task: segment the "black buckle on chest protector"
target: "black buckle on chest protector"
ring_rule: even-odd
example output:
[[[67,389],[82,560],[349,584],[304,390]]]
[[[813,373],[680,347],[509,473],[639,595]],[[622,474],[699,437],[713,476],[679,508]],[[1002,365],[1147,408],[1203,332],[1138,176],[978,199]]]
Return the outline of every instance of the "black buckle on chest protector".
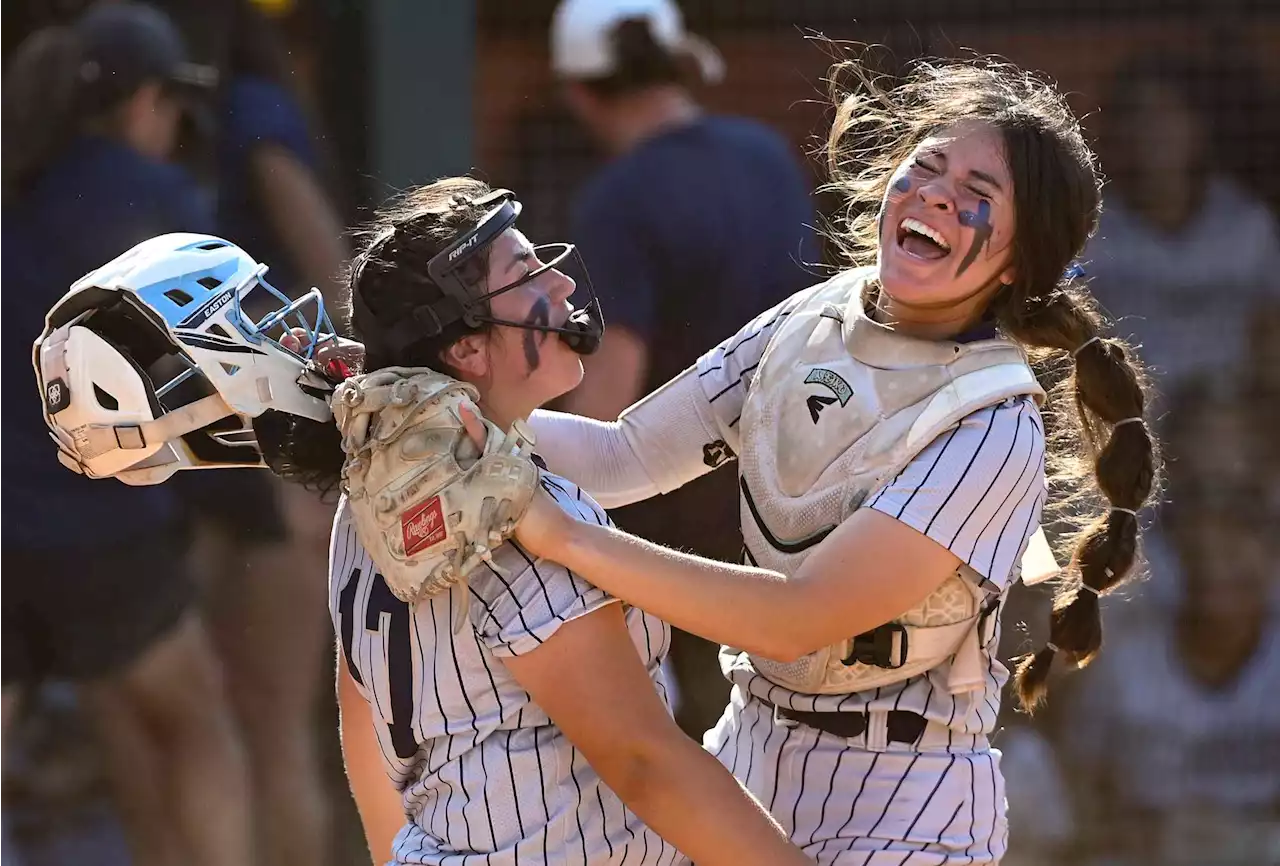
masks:
[[[998,594],[988,599],[981,609],[977,623],[977,628],[980,645],[984,647],[995,637],[995,627],[998,621],[998,613],[1001,606],[1001,598]]]
[[[842,662],[846,665],[857,663],[888,669],[895,669],[904,666],[908,660],[909,641],[906,629],[903,625],[896,623],[888,623],[857,636],[853,639],[851,652]]]

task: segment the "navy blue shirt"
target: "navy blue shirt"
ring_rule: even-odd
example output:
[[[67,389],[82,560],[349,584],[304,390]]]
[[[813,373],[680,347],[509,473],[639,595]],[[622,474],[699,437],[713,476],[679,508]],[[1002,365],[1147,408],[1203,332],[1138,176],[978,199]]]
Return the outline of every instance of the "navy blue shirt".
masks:
[[[574,209],[572,234],[601,301],[606,326],[621,325],[647,341],[654,364],[651,388],[695,361],[702,352],[736,332],[750,318],[818,280],[803,267],[818,258],[813,230],[814,213],[809,184],[788,143],[770,128],[749,119],[707,115],[691,123],[654,136],[608,164],[587,186]]]
[[[275,145],[283,148],[308,168],[315,168],[317,157],[301,107],[287,90],[265,79],[252,76],[239,76],[229,83],[224,99],[218,151],[218,194],[217,219],[221,235],[240,246],[257,260],[271,266],[266,279],[287,294],[296,295],[305,289],[297,283],[300,278],[286,252],[265,218],[251,179],[249,159],[253,148],[265,145]]]
[[[813,205],[808,180],[787,142],[772,130],[752,120],[712,115],[649,138],[605,167],[588,185],[575,206],[573,235],[601,302],[606,328],[622,326],[639,336],[649,348],[648,393],[694,363],[704,352],[738,331],[746,322],[820,279],[805,268],[817,260]],[[612,512],[617,524],[641,537],[722,560],[736,560],[742,547],[738,527],[736,474],[728,471],[709,474],[670,494]]]
[[[5,412],[3,462],[3,546],[38,550],[123,542],[146,531],[172,527],[178,515],[177,494],[164,486],[133,488],[113,479],[87,480],[60,465],[41,414],[40,396],[32,366],[32,345],[43,329],[45,314],[76,280],[148,238],[173,231],[211,232],[213,214],[192,179],[178,168],[153,161],[120,144],[101,138],[79,138],[43,175],[25,197],[3,209],[3,338],[5,367],[13,376],[13,398]]]

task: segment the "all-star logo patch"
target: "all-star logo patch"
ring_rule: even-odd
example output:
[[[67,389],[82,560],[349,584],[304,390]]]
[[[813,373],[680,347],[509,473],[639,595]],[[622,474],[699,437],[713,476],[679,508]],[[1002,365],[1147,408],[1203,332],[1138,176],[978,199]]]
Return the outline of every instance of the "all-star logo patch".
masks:
[[[850,385],[838,374],[826,368],[816,367],[811,369],[804,380],[805,384],[819,384],[831,391],[834,396],[827,396],[819,394],[810,395],[806,401],[813,423],[817,423],[822,410],[828,406],[838,402],[841,406],[845,406],[854,393]]]

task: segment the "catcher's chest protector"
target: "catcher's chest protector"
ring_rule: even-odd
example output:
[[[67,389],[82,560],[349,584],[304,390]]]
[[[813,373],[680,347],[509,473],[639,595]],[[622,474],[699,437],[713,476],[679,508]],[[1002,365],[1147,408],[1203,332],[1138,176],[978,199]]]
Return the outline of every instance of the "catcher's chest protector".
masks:
[[[869,320],[863,310],[862,290],[872,273],[862,269],[836,277],[792,313],[773,334],[752,383],[741,418],[741,520],[747,553],[758,565],[792,576],[819,542],[942,433],[973,412],[1019,394],[1045,398],[1019,345],[1000,337],[965,344],[927,341],[902,336]],[[786,664],[752,655],[753,666],[769,680],[802,694],[844,694],[879,687],[915,676],[955,655],[948,684],[953,694],[981,686],[986,669],[979,616],[987,599],[980,576],[964,565],[926,600],[898,618],[890,636],[894,668],[854,661],[853,637]]]

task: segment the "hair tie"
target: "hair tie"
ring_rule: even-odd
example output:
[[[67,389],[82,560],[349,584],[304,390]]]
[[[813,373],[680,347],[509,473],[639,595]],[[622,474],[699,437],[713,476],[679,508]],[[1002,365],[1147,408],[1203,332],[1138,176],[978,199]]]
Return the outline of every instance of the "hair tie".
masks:
[[[1085,583],[1081,582],[1080,589],[1090,592],[1096,596],[1100,597],[1102,591]]]
[[[1143,423],[1145,419],[1140,416],[1133,416],[1118,421],[1113,424],[1113,428],[1117,428],[1126,424],[1135,423]]]
[[[1070,280],[1080,278],[1086,275],[1085,269],[1078,262],[1073,262],[1064,272],[1064,278]]]
[[[1071,353],[1072,357],[1076,358],[1082,351],[1093,343],[1101,341],[1101,336],[1093,336],[1081,344],[1074,350]]]
[[[1113,512],[1120,512],[1128,514],[1135,517],[1137,516],[1137,510],[1120,507],[1114,506],[1109,509]]]
[[[1059,647],[1052,642],[1047,642],[1045,647],[1055,653],[1059,652]]]

